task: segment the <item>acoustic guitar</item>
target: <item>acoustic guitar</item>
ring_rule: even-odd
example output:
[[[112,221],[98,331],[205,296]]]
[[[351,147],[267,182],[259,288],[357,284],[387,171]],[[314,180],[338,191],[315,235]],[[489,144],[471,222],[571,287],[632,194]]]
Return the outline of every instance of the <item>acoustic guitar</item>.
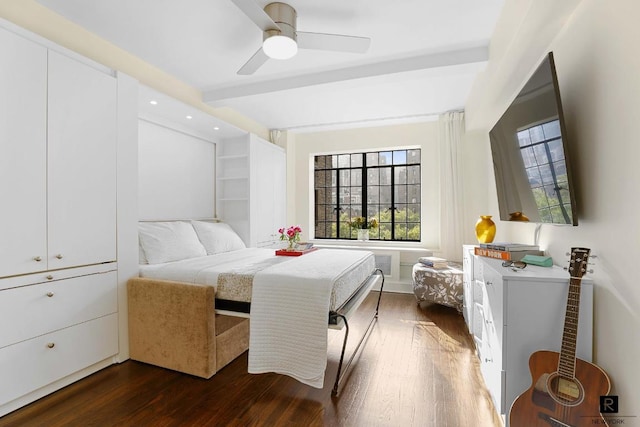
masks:
[[[586,272],[590,249],[582,248],[572,248],[569,267],[570,279],[562,342],[560,353],[549,351],[537,351],[530,356],[529,363],[532,380],[532,386],[522,394],[516,398],[512,405],[509,415],[509,426],[514,427],[573,427],[597,425],[608,426],[606,421],[599,411],[600,396],[609,394],[611,384],[607,374],[599,367],[591,363],[576,358],[576,346],[578,326],[581,280]]]

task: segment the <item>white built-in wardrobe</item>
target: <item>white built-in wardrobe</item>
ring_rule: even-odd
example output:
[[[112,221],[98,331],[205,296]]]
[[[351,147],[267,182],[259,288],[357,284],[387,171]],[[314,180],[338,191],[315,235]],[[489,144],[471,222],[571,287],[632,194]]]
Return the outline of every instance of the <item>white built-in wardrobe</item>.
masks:
[[[126,316],[119,315],[120,310],[126,312],[124,286],[127,278],[135,274],[137,244],[135,232],[135,167],[136,83],[131,79],[55,46],[4,23],[0,36],[0,202],[0,416],[84,376],[127,357]],[[121,181],[132,177],[131,191]],[[135,161],[119,160],[132,153]]]

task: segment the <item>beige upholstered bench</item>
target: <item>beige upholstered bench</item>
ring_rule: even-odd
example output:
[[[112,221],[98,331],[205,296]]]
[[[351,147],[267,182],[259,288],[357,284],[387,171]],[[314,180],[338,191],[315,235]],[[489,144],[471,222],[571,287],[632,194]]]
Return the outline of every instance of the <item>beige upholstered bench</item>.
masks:
[[[131,359],[205,378],[209,378],[249,348],[249,319],[215,314],[215,289],[210,286],[199,285],[143,278],[132,278],[128,283],[129,342]]]

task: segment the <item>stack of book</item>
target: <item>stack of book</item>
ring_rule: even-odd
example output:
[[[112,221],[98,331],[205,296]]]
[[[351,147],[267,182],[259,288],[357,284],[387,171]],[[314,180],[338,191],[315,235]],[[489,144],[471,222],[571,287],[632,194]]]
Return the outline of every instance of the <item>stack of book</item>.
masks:
[[[421,257],[417,260],[425,266],[435,269],[447,269],[448,265],[447,260],[442,258],[430,256],[424,256],[426,257]]]
[[[483,243],[474,249],[475,255],[505,260],[519,261],[526,255],[544,255],[540,250],[538,245],[514,243]]]

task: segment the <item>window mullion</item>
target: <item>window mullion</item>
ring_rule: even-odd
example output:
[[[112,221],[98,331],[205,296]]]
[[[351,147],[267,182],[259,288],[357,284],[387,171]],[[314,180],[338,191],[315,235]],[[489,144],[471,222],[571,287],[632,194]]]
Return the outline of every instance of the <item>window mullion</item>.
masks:
[[[391,240],[395,240],[395,166],[391,165]]]
[[[366,160],[366,153],[362,153],[363,158],[362,161],[362,176],[361,174],[362,180],[361,184],[362,190],[362,205],[361,203],[362,214],[365,220],[369,217],[368,210],[367,199],[368,201],[368,194],[367,190],[368,184],[368,170]]]
[[[336,176],[336,215],[335,219],[336,223],[336,238],[340,240],[340,217],[341,207],[340,202],[341,204],[340,197],[340,175],[339,170],[339,168],[331,169],[335,172]]]

